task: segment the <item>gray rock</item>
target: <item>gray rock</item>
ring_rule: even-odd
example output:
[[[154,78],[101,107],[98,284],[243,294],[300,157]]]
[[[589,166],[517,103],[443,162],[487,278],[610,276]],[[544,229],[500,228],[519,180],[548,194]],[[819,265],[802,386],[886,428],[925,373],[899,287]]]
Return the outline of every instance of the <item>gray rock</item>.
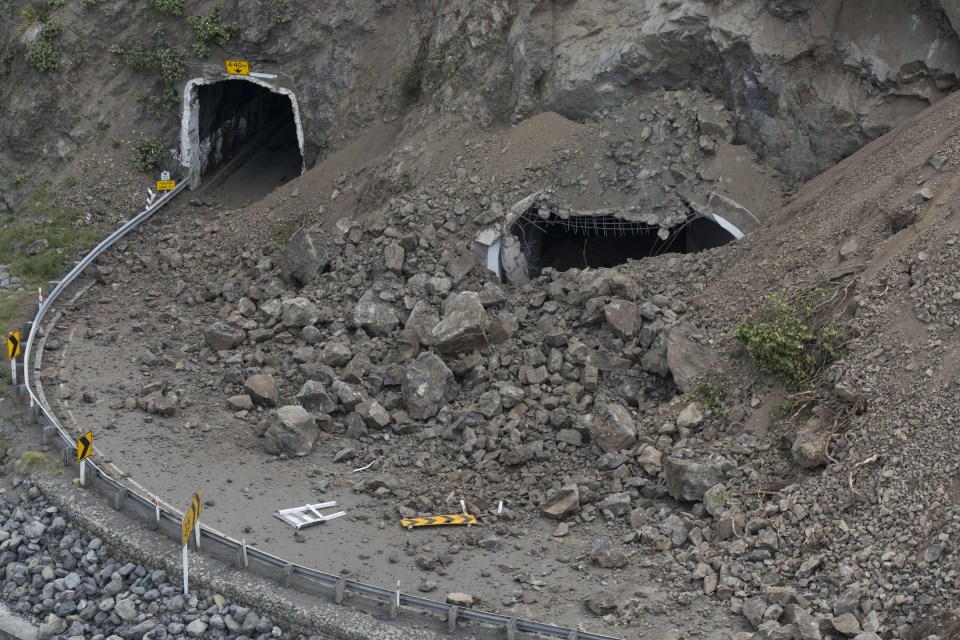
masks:
[[[466,291],[455,296],[446,306],[444,317],[433,329],[432,336],[434,343],[444,353],[455,354],[485,348],[488,343],[486,332],[487,315],[477,293],[472,291]]]
[[[594,565],[604,568],[620,568],[626,566],[629,562],[628,558],[621,549],[612,547],[608,539],[604,538],[600,538],[595,543],[590,556]]]
[[[133,598],[130,598],[116,601],[113,610],[123,621],[131,621],[137,616],[136,605]]]
[[[699,426],[703,421],[705,417],[700,404],[696,402],[692,402],[682,409],[678,416],[676,422],[678,428],[683,428],[690,429]]]
[[[613,403],[605,403],[597,408],[590,431],[591,440],[607,452],[616,452],[631,447],[636,441],[636,425],[628,409],[621,405]]]
[[[277,411],[276,420],[269,426],[264,435],[264,447],[266,452],[274,455],[285,454],[289,456],[304,456],[311,452],[319,432],[319,428],[311,414],[300,406],[292,405],[281,407]]]
[[[303,385],[295,397],[302,407],[310,412],[328,414],[332,413],[337,409],[337,404],[331,397],[327,390],[322,383],[312,380],[308,380]]]
[[[281,301],[281,319],[284,325],[295,328],[301,328],[307,326],[314,325],[318,320],[320,316],[318,307],[311,301],[302,297],[291,298]]]
[[[356,410],[368,427],[376,429],[383,429],[390,425],[392,421],[391,417],[380,403],[373,399],[367,399],[357,405]]]
[[[846,613],[832,619],[831,623],[834,629],[839,633],[848,637],[853,637],[861,633],[861,629],[859,621],[853,613]]]
[[[241,344],[244,340],[246,336],[244,330],[236,327],[226,322],[219,321],[212,324],[208,327],[204,334],[205,342],[213,351],[222,351],[232,349]]]
[[[334,244],[327,239],[328,234],[300,229],[291,239],[283,251],[277,259],[277,264],[284,276],[300,286],[304,286],[312,282],[316,276],[328,270],[331,261],[340,253]]]
[[[688,501],[693,501],[702,499],[708,489],[727,480],[729,472],[735,467],[735,463],[730,460],[716,454],[706,454],[695,459],[670,456],[664,459],[663,466],[666,477],[667,490],[674,499]]]
[[[30,540],[39,540],[47,528],[43,523],[38,520],[34,520],[23,526],[23,535]]]
[[[418,300],[412,310],[404,325],[405,329],[413,330],[419,338],[419,343],[428,346],[434,344],[433,334],[433,330],[440,322],[440,318],[435,308],[427,302],[423,300]]]
[[[677,387],[684,393],[689,392],[692,388],[694,379],[710,369],[716,361],[717,355],[715,350],[696,341],[691,337],[695,332],[694,327],[688,323],[682,322],[674,327],[667,336],[667,352],[666,359],[667,365]]]
[[[753,597],[744,601],[743,605],[742,612],[754,629],[758,629],[764,621],[764,614],[769,604],[762,598],[758,597]]]
[[[597,507],[604,515],[611,518],[625,515],[631,512],[631,497],[629,493],[624,492],[609,495],[600,502]]]
[[[321,362],[331,367],[341,367],[346,364],[352,359],[353,355],[349,346],[338,341],[331,341],[324,345],[320,357]]]
[[[810,577],[813,573],[821,564],[824,558],[818,554],[812,556],[803,562],[798,569],[795,575],[795,578],[802,579]]]
[[[384,249],[384,253],[385,265],[388,269],[397,273],[401,273],[405,258],[405,251],[402,246],[394,242],[388,245]]]
[[[619,599],[619,595],[609,591],[603,591],[589,596],[584,602],[590,610],[596,614],[601,616],[616,612]]]
[[[828,462],[826,450],[832,431],[824,427],[819,419],[811,418],[802,425],[794,435],[791,450],[791,454],[796,464],[805,469],[809,469],[824,465]]]
[[[577,485],[571,484],[560,489],[549,495],[541,506],[541,513],[548,517],[556,519],[562,519],[571,515],[579,509],[580,503],[579,491]]]
[[[198,618],[189,623],[186,627],[186,631],[189,636],[193,638],[199,638],[203,637],[208,627],[207,623]]]
[[[636,332],[639,326],[639,317],[637,305],[635,303],[620,299],[614,299],[608,304],[604,306],[604,317],[608,326],[613,333],[619,337],[626,339],[631,338]]]
[[[406,410],[413,420],[426,420],[436,415],[445,402],[455,397],[458,390],[452,374],[441,359],[433,353],[423,353],[405,367],[401,382],[401,390]]]
[[[242,410],[249,410],[253,408],[253,402],[248,394],[233,395],[227,399],[228,406],[233,410],[237,411]]]
[[[473,606],[475,600],[474,597],[468,594],[459,592],[455,592],[451,593],[448,593],[446,597],[446,603],[468,608]]]
[[[141,640],[147,634],[157,628],[158,624],[155,620],[148,619],[130,628],[126,633],[126,637],[136,640]]]
[[[387,337],[400,322],[393,306],[380,300],[372,290],[367,290],[356,304],[350,315],[352,325],[361,328],[371,336]]]
[[[278,394],[276,382],[273,376],[269,374],[259,374],[250,377],[244,383],[244,389],[249,395],[254,404],[269,407],[273,407],[277,405],[278,399]]]

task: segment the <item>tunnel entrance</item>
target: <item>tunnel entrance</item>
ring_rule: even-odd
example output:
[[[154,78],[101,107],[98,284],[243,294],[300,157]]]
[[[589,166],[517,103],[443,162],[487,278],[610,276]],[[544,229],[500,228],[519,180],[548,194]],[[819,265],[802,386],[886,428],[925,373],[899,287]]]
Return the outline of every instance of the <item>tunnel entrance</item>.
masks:
[[[301,174],[303,169],[303,136],[295,97],[291,92],[249,79],[227,79],[208,83],[200,78],[189,82],[185,91],[184,123],[181,137],[182,159],[193,187],[199,186],[200,182],[215,175],[218,183],[228,184],[231,196],[248,200],[258,200],[277,187]]]
[[[668,229],[611,215],[573,216],[562,218],[552,213],[544,219],[535,209],[523,214],[510,228],[522,255],[528,278],[536,277],[544,267],[564,271],[574,268],[598,268],[611,267],[636,259],[670,253],[694,253],[724,245],[737,238],[734,234],[713,220],[703,216],[690,216],[684,223]]]

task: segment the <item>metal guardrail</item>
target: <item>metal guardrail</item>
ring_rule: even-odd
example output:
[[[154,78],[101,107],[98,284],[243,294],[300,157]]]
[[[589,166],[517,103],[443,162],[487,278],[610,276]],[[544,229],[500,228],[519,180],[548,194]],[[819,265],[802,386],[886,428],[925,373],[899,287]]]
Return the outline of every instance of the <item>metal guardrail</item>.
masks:
[[[275,580],[287,587],[298,589],[293,579],[298,578],[334,590],[334,602],[342,603],[347,591],[395,606],[406,606],[433,613],[446,614],[448,631],[455,631],[458,621],[471,621],[504,629],[508,638],[512,640],[520,632],[570,640],[618,640],[613,637],[530,620],[461,607],[405,593],[396,592],[288,562],[201,524],[199,528],[200,544],[212,543],[222,548],[237,568],[245,568]],[[148,219],[187,186],[185,181],[125,223],[89,252],[57,285],[40,305],[31,326],[23,352],[23,375],[24,387],[29,397],[31,421],[41,417],[56,430],[66,453],[76,452],[76,444],[48,405],[39,380],[43,342],[39,345],[35,364],[36,376],[30,376],[31,355],[42,321],[57,299],[93,261],[125,235]],[[179,538],[183,513],[145,490],[146,496],[117,481],[89,459],[85,462],[91,470],[90,481],[100,481],[115,497],[115,508],[120,508],[126,498],[152,515],[157,527],[166,530],[174,540]],[[37,390],[31,387],[31,378],[36,380]]]

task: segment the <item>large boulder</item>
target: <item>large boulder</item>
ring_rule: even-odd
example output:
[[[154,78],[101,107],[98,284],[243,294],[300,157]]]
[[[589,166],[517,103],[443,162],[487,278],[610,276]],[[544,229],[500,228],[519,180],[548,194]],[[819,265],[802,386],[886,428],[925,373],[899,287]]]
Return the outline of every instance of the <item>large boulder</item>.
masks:
[[[213,351],[220,351],[232,349],[241,344],[244,340],[246,336],[244,330],[226,322],[219,321],[210,325],[205,332],[205,342]]]
[[[383,337],[388,336],[395,327],[400,323],[393,306],[380,300],[372,290],[367,290],[353,308],[350,318],[353,325],[362,329],[371,335]]]
[[[693,457],[668,456],[663,459],[663,468],[665,473],[667,490],[675,500],[694,501],[702,499],[710,488],[727,480],[730,472],[735,466],[734,462],[717,454],[706,454],[701,456]]]
[[[423,353],[405,367],[401,381],[401,390],[406,409],[410,417],[415,420],[426,420],[435,416],[446,402],[453,399],[458,391],[452,373],[438,356],[432,353]]]
[[[276,420],[268,427],[264,435],[265,440],[264,447],[266,452],[275,455],[285,454],[290,457],[307,455],[311,452],[319,432],[319,428],[312,415],[301,406],[290,405],[281,407],[277,411]]]
[[[268,374],[259,374],[250,377],[244,383],[244,388],[251,398],[254,404],[269,407],[273,407],[277,405],[278,399],[278,392],[276,382],[272,375]]]
[[[446,309],[443,320],[434,327],[432,333],[432,339],[439,349],[445,353],[453,354],[472,351],[487,346],[488,342],[485,329],[487,318],[486,314],[478,294],[472,291],[467,291],[459,294],[448,303]]]
[[[328,269],[332,260],[338,253],[337,247],[321,233],[305,230],[299,230],[291,239],[284,250],[277,259],[277,264],[284,276],[299,286],[304,286],[310,283],[315,277]]]
[[[617,452],[630,447],[636,442],[636,425],[628,409],[621,405],[614,403],[606,403],[598,406],[593,422],[590,428],[591,440],[608,453]]]

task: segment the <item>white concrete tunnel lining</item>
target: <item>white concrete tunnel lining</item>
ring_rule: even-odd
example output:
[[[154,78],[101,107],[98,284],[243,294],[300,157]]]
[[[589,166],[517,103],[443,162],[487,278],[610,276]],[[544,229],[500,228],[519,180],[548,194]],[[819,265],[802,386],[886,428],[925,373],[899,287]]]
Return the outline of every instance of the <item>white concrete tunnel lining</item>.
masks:
[[[274,93],[286,96],[290,100],[301,158],[304,158],[304,136],[301,116],[296,95],[290,90],[275,86],[267,81],[253,77],[228,76],[223,78],[209,79],[201,77],[190,79],[184,87],[180,137],[181,155],[181,165],[191,188],[196,188],[200,183],[202,149],[199,137],[199,99],[197,86],[229,81],[241,81],[254,83]],[[302,173],[305,169],[305,165],[300,168]]]

